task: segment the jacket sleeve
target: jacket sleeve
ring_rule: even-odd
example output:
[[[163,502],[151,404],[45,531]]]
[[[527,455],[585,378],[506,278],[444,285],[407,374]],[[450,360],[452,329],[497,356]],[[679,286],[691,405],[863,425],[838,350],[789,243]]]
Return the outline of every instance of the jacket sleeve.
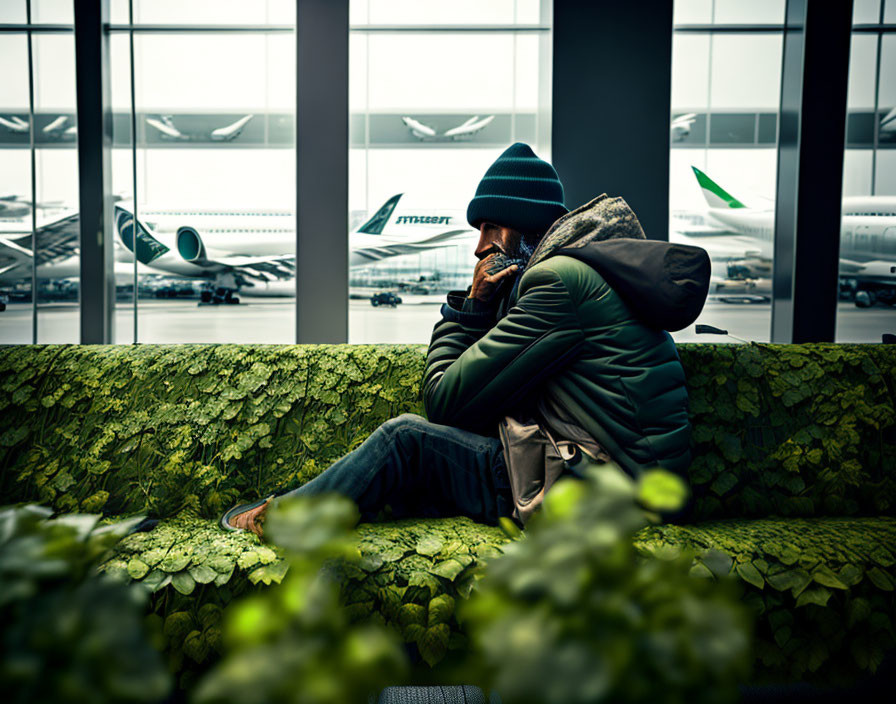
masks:
[[[479,432],[490,428],[547,376],[575,356],[585,337],[577,312],[577,307],[560,275],[553,269],[550,262],[543,262],[524,274],[520,282],[518,301],[502,319],[490,327],[488,317],[477,318],[464,315],[447,316],[435,326],[428,351],[423,383],[424,404],[429,421]]]

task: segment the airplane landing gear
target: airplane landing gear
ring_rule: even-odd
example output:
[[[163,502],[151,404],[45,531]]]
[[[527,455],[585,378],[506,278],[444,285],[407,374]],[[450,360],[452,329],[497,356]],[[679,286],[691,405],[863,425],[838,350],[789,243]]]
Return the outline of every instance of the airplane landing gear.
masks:
[[[210,305],[229,304],[236,305],[240,303],[240,298],[235,295],[234,289],[218,288],[209,288],[201,291],[199,305]]]

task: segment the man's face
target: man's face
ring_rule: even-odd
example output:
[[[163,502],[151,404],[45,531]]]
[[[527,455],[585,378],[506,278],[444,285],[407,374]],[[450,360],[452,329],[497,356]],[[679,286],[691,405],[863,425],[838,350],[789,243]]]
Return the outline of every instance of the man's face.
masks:
[[[522,258],[521,244],[522,238],[521,233],[511,228],[488,222],[483,222],[480,226],[480,238],[474,254],[480,260],[494,253],[500,253],[512,259]]]

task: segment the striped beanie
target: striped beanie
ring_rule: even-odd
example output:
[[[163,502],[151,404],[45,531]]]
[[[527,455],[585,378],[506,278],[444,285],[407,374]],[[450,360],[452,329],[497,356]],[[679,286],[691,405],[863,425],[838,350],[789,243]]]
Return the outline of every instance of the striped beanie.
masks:
[[[480,182],[467,210],[467,220],[474,229],[478,229],[482,221],[487,221],[514,229],[525,235],[544,234],[554,221],[568,212],[564,204],[563,188],[556,171],[551,164],[538,158],[527,144],[518,142],[507,148],[489,168]]]

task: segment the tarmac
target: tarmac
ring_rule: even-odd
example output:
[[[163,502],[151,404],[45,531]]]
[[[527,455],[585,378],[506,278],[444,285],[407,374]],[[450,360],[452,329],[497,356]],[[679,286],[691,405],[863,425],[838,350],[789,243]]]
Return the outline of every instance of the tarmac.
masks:
[[[137,340],[141,343],[217,342],[290,344],[294,342],[295,316],[294,301],[290,298],[242,298],[240,305],[199,306],[195,300],[142,300],[138,302],[138,321]],[[444,298],[440,296],[415,296],[402,294],[403,303],[395,307],[373,307],[367,300],[349,300],[349,343],[428,343]],[[708,301],[698,322],[727,330],[731,335],[697,334],[693,325],[672,335],[676,342],[741,342],[734,337],[748,341],[769,342],[771,308],[769,303],[738,304]],[[880,342],[882,333],[896,333],[896,308],[879,306],[862,310],[847,302],[838,303],[837,342]],[[38,343],[79,343],[79,315],[76,303],[40,305],[38,312]],[[32,313],[30,304],[10,303],[0,315],[0,344],[31,343]],[[134,340],[133,304],[120,304],[115,319],[115,343],[131,344]]]

